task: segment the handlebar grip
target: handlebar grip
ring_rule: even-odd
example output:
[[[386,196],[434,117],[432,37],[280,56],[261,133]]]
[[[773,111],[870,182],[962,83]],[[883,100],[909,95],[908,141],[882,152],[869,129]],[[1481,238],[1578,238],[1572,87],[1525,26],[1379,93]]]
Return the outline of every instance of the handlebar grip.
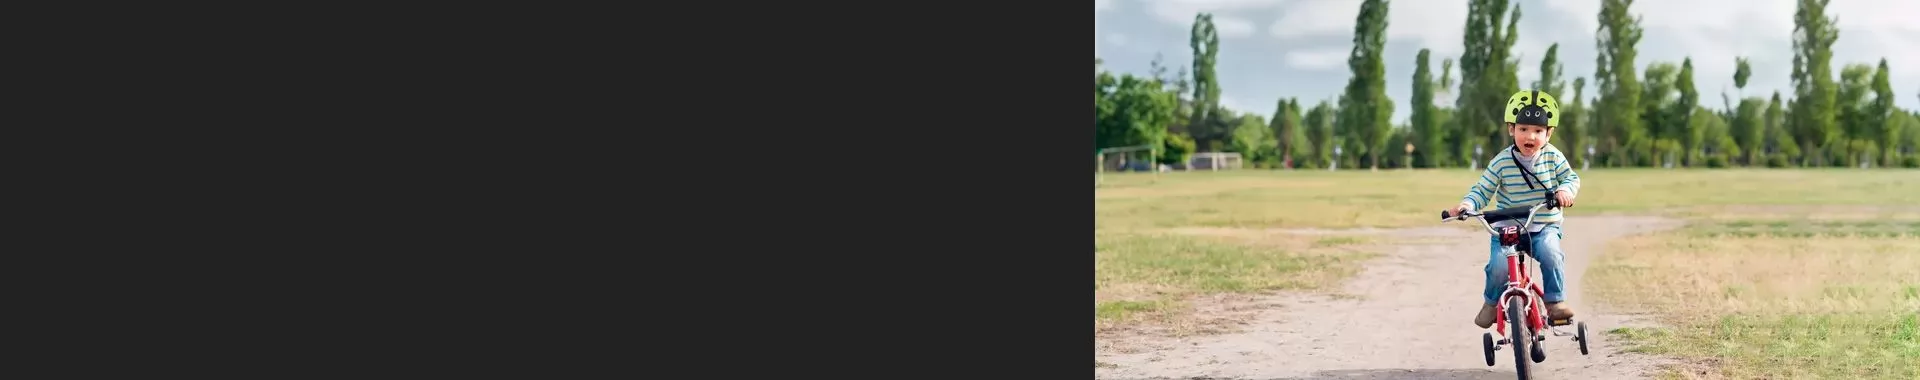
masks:
[[[1444,221],[1445,220],[1449,218],[1448,212],[1447,210],[1443,210],[1439,213],[1441,214],[1441,218],[1440,219]]]

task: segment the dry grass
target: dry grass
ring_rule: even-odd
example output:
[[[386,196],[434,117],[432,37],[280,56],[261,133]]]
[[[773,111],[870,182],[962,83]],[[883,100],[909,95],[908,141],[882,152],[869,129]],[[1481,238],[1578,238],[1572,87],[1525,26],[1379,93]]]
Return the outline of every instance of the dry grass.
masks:
[[[1670,328],[1624,329],[1613,332],[1637,344],[1634,350],[1691,358],[1696,365],[1685,374],[1710,378],[1744,378],[1920,379],[1920,237],[1912,219],[1844,219],[1827,212],[1819,222],[1766,217],[1749,220],[1718,218],[1682,231],[1628,238],[1613,243],[1588,271],[1586,292],[1615,310],[1657,314]]]

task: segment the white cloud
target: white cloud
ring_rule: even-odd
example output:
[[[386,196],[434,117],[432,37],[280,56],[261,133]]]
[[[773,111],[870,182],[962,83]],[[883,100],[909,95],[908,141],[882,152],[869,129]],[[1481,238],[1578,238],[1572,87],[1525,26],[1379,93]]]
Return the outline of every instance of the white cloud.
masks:
[[[1220,105],[1225,108],[1233,110],[1238,113],[1244,115],[1251,114],[1266,117],[1271,113],[1273,106],[1261,107],[1255,104],[1247,103],[1242,99],[1229,95],[1223,93],[1221,96]]]
[[[1439,57],[1453,56],[1464,49],[1462,40],[1465,21],[1467,14],[1467,1],[1395,1],[1389,5],[1388,36],[1389,40],[1410,40],[1419,41],[1421,46],[1432,49],[1434,54]]]
[[[1109,11],[1113,9],[1114,0],[1095,0],[1095,8],[1096,12],[1105,11]]]
[[[1464,1],[1392,1],[1388,6],[1388,25],[1387,32],[1389,41],[1415,41],[1420,47],[1432,49],[1435,55],[1441,57],[1455,55],[1462,49],[1462,27],[1468,10]],[[1269,26],[1269,35],[1283,39],[1323,36],[1351,37],[1361,1],[1355,0],[1297,0],[1286,4],[1282,16]]]
[[[1284,8],[1282,16],[1269,26],[1269,34],[1283,39],[1329,35],[1351,35],[1360,2],[1351,0],[1301,0],[1288,3]]]
[[[1321,48],[1323,49],[1299,50],[1291,50],[1285,53],[1285,62],[1292,67],[1307,70],[1325,70],[1343,68],[1351,52],[1349,48]]]
[[[1215,13],[1216,28],[1220,28],[1220,14],[1229,12],[1257,10],[1271,8],[1287,1],[1285,0],[1140,0],[1149,4],[1153,14],[1160,21],[1183,26],[1190,26],[1196,14],[1203,12]],[[1224,36],[1225,31],[1221,30]]]
[[[1111,33],[1107,35],[1107,42],[1112,45],[1122,47],[1127,46],[1128,42],[1128,39],[1126,35],[1118,33]]]
[[[1217,32],[1221,38],[1237,38],[1252,35],[1255,28],[1251,22],[1237,18],[1221,16],[1215,16],[1213,21]]]

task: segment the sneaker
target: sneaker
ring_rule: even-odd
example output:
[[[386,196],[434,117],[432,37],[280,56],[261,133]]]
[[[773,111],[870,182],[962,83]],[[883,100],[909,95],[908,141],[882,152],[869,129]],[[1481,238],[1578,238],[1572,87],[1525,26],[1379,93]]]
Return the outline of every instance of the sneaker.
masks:
[[[1496,315],[1496,306],[1493,304],[1483,304],[1483,305],[1474,321],[1476,325],[1482,328],[1490,328],[1495,321]]]
[[[1550,320],[1569,320],[1575,315],[1574,310],[1563,302],[1548,302],[1546,307]]]

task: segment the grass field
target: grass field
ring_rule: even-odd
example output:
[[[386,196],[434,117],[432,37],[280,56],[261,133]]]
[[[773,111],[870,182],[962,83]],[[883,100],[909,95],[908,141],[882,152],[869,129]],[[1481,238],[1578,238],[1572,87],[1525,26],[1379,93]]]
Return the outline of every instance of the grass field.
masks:
[[[1613,331],[1639,345],[1638,350],[1688,358],[1716,378],[1920,378],[1920,238],[1920,170],[1692,170],[1620,169],[1582,171],[1584,186],[1573,215],[1625,214],[1670,216],[1690,221],[1686,229],[1614,241],[1580,286],[1615,309],[1652,313],[1668,328]],[[1180,314],[1183,301],[1198,295],[1284,289],[1320,289],[1356,272],[1369,256],[1367,241],[1343,238],[1236,233],[1251,228],[1425,227],[1438,225],[1436,212],[1457,202],[1479,174],[1465,169],[1401,171],[1269,171],[1106,174],[1096,187],[1096,325],[1114,325]]]
[[[1920,217],[1866,218],[1808,208],[1804,214],[1790,217],[1757,217],[1753,219],[1697,221],[1687,229],[1615,241],[1590,269],[1586,285],[1598,300],[1621,311],[1659,315],[1670,328],[1615,331],[1639,344],[1634,350],[1687,357],[1712,366],[1709,374],[1732,378],[1920,379]]]

